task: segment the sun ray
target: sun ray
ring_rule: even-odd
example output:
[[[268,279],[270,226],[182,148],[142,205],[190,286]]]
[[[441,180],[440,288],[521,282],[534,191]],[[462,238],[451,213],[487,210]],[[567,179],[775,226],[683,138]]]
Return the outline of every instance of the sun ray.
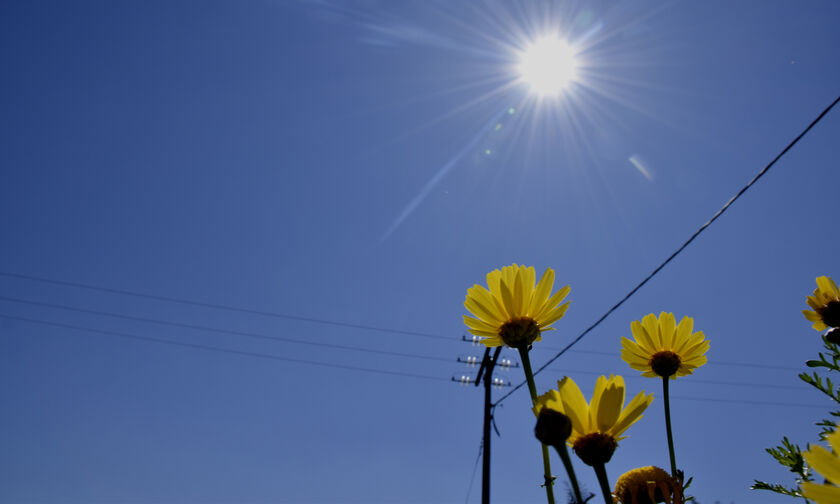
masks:
[[[414,198],[409,202],[392,223],[379,240],[380,244],[384,242],[405,220],[414,211],[445,176],[463,159],[465,155],[472,151],[477,145],[506,112],[509,107],[504,107],[501,111],[496,114],[481,128],[470,138],[460,150],[438,169],[436,173],[430,178]]]

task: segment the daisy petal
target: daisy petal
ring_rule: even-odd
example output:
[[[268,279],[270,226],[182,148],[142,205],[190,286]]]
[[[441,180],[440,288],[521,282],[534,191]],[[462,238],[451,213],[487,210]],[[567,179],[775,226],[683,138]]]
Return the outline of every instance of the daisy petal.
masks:
[[[633,321],[631,324],[631,331],[640,347],[648,353],[652,355],[654,353],[658,350],[658,345],[656,345],[645,327],[639,321]]]
[[[549,296],[554,283],[554,271],[549,267],[545,272],[537,285],[531,307],[530,306],[529,313],[537,319],[538,312],[545,303]]]
[[[560,394],[565,414],[571,419],[574,430],[581,434],[589,432],[589,407],[582,393],[576,383],[570,377],[565,377],[558,382],[558,390]]]
[[[667,350],[673,350],[676,328],[676,322],[673,313],[668,313],[662,312],[660,315],[659,321],[662,343],[662,349]]]
[[[662,349],[662,340],[660,334],[659,322],[654,314],[651,313],[642,319],[642,325],[646,331],[652,343],[652,347],[656,349]]]
[[[625,389],[622,377],[609,380],[601,395],[598,410],[593,413],[597,427],[602,432],[606,432],[616,423],[622,410],[624,403]]]
[[[548,326],[552,324],[564,316],[569,306],[570,302],[566,302],[547,314],[542,318],[539,321],[542,326]]]
[[[653,399],[653,394],[647,395],[642,391],[637,394],[634,398],[623,410],[619,418],[610,431],[615,436],[621,435],[624,431],[641,418],[644,411],[651,403]]]

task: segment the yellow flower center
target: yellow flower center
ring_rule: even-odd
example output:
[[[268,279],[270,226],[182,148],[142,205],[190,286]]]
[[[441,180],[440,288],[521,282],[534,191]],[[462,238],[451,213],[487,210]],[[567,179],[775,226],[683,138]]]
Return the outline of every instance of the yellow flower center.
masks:
[[[539,324],[530,317],[523,317],[510,320],[502,325],[499,330],[499,335],[507,346],[514,348],[526,348],[533,343],[540,334]]]
[[[675,353],[671,351],[660,351],[651,356],[649,363],[653,371],[658,375],[666,378],[676,373],[681,364],[680,357]]]
[[[617,446],[617,442],[612,435],[596,432],[582,436],[575,440],[573,447],[574,451],[585,464],[592,466],[596,464],[606,464],[611,458]]]
[[[823,322],[827,325],[833,327],[840,327],[840,301],[830,301],[825,306],[818,309],[817,310]]]
[[[657,503],[676,504],[681,504],[685,503],[682,491],[682,485],[663,470],[654,466],[646,466],[629,471],[621,476],[617,481],[614,494],[618,504],[653,504]]]

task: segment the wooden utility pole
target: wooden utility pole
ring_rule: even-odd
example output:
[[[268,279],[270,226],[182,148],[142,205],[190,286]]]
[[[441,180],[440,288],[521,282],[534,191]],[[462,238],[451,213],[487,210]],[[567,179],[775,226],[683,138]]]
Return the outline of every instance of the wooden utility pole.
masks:
[[[490,455],[491,437],[490,432],[492,420],[492,412],[491,393],[493,382],[492,373],[502,348],[500,345],[496,348],[491,359],[490,355],[490,347],[486,348],[474,385],[478,386],[483,374],[484,392],[484,412],[483,435],[483,454],[482,477],[482,504],[489,504],[490,500]]]
[[[452,380],[463,385],[484,383],[484,413],[482,451],[483,459],[482,482],[482,504],[490,504],[490,473],[491,437],[490,432],[493,420],[493,405],[491,401],[492,387],[504,387],[512,385],[501,378],[493,378],[493,372],[496,367],[506,370],[512,367],[519,367],[519,364],[509,359],[498,359],[503,346],[497,346],[491,355],[491,348],[487,347],[481,360],[477,356],[458,357],[457,361],[471,366],[480,365],[475,378],[463,374],[459,377],[452,376]],[[480,343],[481,339],[475,336],[470,337],[462,336],[463,341],[472,343],[474,346]]]

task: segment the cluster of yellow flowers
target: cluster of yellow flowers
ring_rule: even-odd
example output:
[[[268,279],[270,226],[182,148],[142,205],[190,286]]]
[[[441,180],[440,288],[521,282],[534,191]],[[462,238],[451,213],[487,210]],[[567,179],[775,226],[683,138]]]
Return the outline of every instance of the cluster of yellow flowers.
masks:
[[[621,337],[621,358],[632,368],[646,377],[661,378],[671,472],[652,466],[641,467],[620,475],[613,490],[609,486],[605,468],[627,429],[641,418],[654,397],[641,391],[625,406],[625,382],[621,376],[599,376],[591,400],[587,401],[578,385],[569,376],[559,380],[557,388],[537,395],[527,354],[533,343],[541,340],[541,333],[553,329],[552,325],[564,316],[570,302],[563,302],[570,290],[568,285],[552,294],[555,273],[549,267],[537,283],[534,268],[513,264],[487,274],[487,287],[475,285],[468,290],[464,305],[474,316],[463,316],[470,333],[483,337],[482,343],[490,347],[504,345],[519,350],[533,404],[533,411],[538,418],[535,434],[543,444],[543,457],[547,483],[551,482],[547,445],[554,446],[563,461],[578,504],[583,501],[566,448],[570,447],[584,463],[595,468],[606,504],[684,503],[683,472],[676,469],[669,406],[669,381],[690,374],[705,363],[709,344],[702,331],[694,332],[693,318],[683,317],[678,324],[673,313],[650,314],[629,325],[633,338]],[[828,438],[834,453],[816,445],[803,455],[807,463],[830,482],[823,485],[808,482],[802,484],[803,495],[819,504],[840,503],[840,429]],[[830,277],[817,277],[817,289],[806,300],[812,310],[802,310],[805,316],[819,332],[829,327],[840,327],[840,290]],[[551,485],[546,484],[549,503],[553,504]]]
[[[564,462],[577,500],[582,501],[571,464],[567,462],[566,445],[572,448],[581,460],[595,469],[606,502],[630,503],[645,502],[683,503],[682,478],[675,465],[668,402],[668,380],[691,374],[696,368],[705,364],[709,343],[701,331],[694,332],[693,319],[684,316],[678,325],[673,313],[650,314],[631,324],[632,339],[622,337],[621,358],[644,376],[663,378],[666,420],[672,471],[670,475],[661,469],[649,466],[630,471],[620,477],[613,492],[609,487],[604,466],[611,458],[626,430],[641,418],[643,413],[653,400],[653,395],[640,392],[625,406],[625,382],[621,376],[602,376],[597,379],[592,397],[589,403],[573,379],[566,376],[558,382],[558,387],[538,396],[535,391],[528,355],[531,344],[541,340],[541,335],[565,314],[569,304],[563,301],[570,291],[567,285],[551,295],[556,274],[549,267],[537,284],[534,268],[513,264],[487,274],[487,287],[475,285],[468,290],[464,305],[474,316],[463,316],[470,333],[483,337],[482,342],[488,346],[505,345],[520,351],[533,402],[533,411],[539,418],[536,432],[541,441],[556,448]],[[548,467],[547,453],[544,449],[544,464]],[[549,491],[549,503],[554,498]]]

